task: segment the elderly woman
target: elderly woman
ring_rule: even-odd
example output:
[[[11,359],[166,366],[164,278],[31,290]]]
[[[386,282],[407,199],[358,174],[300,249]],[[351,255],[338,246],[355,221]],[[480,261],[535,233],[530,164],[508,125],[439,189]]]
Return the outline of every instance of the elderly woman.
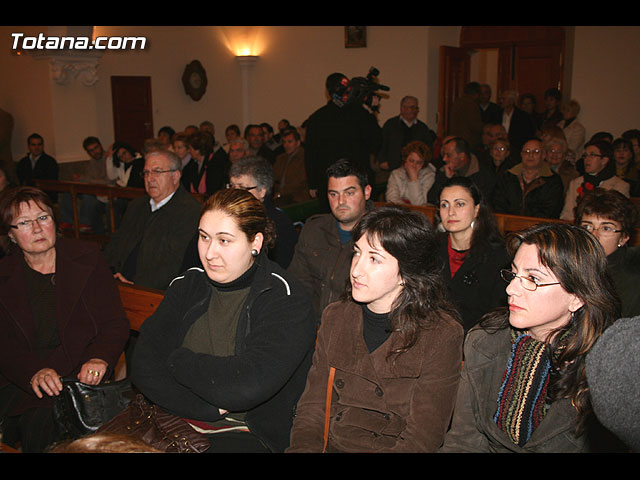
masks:
[[[431,253],[435,247],[435,232],[425,216],[398,206],[386,206],[367,213],[353,229],[354,253],[351,264],[349,284],[344,300],[329,305],[324,311],[312,365],[304,393],[298,403],[288,452],[369,452],[382,453],[433,452],[440,446],[449,423],[460,373],[463,333],[454,308],[449,303],[439,277],[437,260]]]
[[[509,259],[504,245],[504,241],[497,227],[495,219],[478,187],[466,177],[452,177],[444,187],[440,195],[439,212],[442,227],[446,232],[439,237],[437,254],[442,265],[443,282],[459,312],[466,332],[480,320],[482,316],[494,308],[506,306],[506,294],[500,284],[499,271],[509,265]]]
[[[135,385],[152,402],[185,419],[201,431],[211,435],[211,452],[281,452],[287,447],[296,404],[304,388],[315,340],[316,324],[312,306],[301,285],[265,255],[265,247],[273,241],[273,226],[267,216],[263,204],[244,189],[226,189],[217,192],[204,203],[199,224],[198,250],[202,266],[191,269],[173,280],[156,312],[143,324],[134,352],[132,378]]]
[[[580,175],[568,157],[569,150],[567,142],[564,138],[554,137],[549,137],[547,141],[543,141],[543,145],[546,162],[554,173],[558,174],[562,180],[563,184],[563,199],[569,185],[572,180]]]
[[[640,315],[640,297],[638,293],[638,286],[640,282],[640,247],[627,245],[630,239],[634,234],[638,223],[638,212],[633,202],[622,194],[614,190],[597,189],[592,192],[587,193],[578,204],[574,223],[590,231],[600,242],[607,256],[608,268],[621,301],[622,307],[621,317],[632,317]]]
[[[496,213],[500,213],[542,218],[558,218],[563,206],[563,185],[561,177],[553,172],[548,164],[544,162],[544,151],[542,142],[536,138],[528,141],[523,145],[521,153],[521,162],[502,174],[498,179],[494,188],[491,202]]]
[[[606,258],[598,241],[583,229],[568,224],[539,224],[507,238],[508,249],[513,257],[511,268],[502,271],[510,306],[485,317],[482,322],[466,336],[464,351],[465,362],[452,423],[441,452],[517,452],[562,453],[591,451],[594,431],[592,427],[590,397],[585,371],[585,357],[602,333],[618,318],[619,312],[612,284],[606,273]]]
[[[298,238],[298,233],[292,222],[283,210],[275,206],[272,199],[272,189],[274,182],[273,168],[269,162],[261,158],[255,157],[245,157],[232,165],[229,172],[230,181],[229,188],[240,188],[248,191],[264,204],[267,215],[275,225],[276,240],[274,248],[268,250],[268,257],[277,263],[283,268],[287,268],[291,261]]]
[[[435,169],[430,162],[432,157],[430,148],[424,143],[420,141],[413,141],[404,146],[401,152],[402,160],[402,166],[392,171],[389,177],[385,197],[387,202],[400,204],[419,205],[427,204],[427,195],[435,180]]]
[[[640,172],[636,163],[632,141],[622,138],[617,138],[612,144],[613,153],[616,167],[616,175],[630,184],[630,194],[633,198],[640,194]]]
[[[600,140],[594,140],[586,143],[584,150],[584,175],[577,177],[570,182],[565,198],[564,206],[561,213],[560,218],[566,220],[573,221],[575,207],[584,194],[597,188],[617,190],[627,197],[630,197],[630,185],[615,175],[615,166],[613,160],[613,151],[610,143]]]
[[[11,253],[0,262],[0,392],[0,420],[2,424],[3,442],[13,446],[20,441],[23,452],[40,452],[56,440],[52,411],[53,399],[62,389],[60,377],[72,376],[87,384],[96,384],[110,378],[129,334],[129,325],[112,275],[100,251],[93,245],[69,239],[57,239],[52,207],[49,197],[43,192],[30,186],[5,191],[0,202],[0,221],[3,230],[15,245]]]

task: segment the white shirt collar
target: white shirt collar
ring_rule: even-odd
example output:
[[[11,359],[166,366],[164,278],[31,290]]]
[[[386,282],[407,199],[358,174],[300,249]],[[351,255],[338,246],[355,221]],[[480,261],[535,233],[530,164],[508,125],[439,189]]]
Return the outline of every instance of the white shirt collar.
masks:
[[[162,207],[171,200],[175,193],[175,191],[169,195],[161,201],[157,203],[151,198],[150,199],[151,211],[154,212],[161,208]]]

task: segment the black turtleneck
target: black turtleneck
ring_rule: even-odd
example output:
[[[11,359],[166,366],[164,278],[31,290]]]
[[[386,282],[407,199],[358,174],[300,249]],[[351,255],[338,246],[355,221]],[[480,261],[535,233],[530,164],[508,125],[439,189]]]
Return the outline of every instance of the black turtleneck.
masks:
[[[366,305],[362,305],[363,321],[363,334],[365,342],[370,353],[374,351],[388,339],[391,333],[392,323],[389,313],[378,314],[371,311]]]

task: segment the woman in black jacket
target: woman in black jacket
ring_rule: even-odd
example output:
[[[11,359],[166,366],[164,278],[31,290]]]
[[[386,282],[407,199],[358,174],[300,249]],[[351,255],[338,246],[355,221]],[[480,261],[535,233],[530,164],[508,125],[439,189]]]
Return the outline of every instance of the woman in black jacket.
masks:
[[[486,203],[479,188],[472,181],[465,177],[454,177],[445,184],[440,194],[439,212],[442,226],[446,233],[441,235],[438,250],[442,263],[442,273],[443,279],[449,290],[452,301],[456,304],[463,321],[463,326],[466,332],[485,314],[494,308],[506,305],[507,298],[503,285],[500,281],[500,270],[509,266],[510,260],[505,248],[503,239],[498,229],[493,215]]]
[[[314,344],[316,327],[311,303],[300,285],[278,266],[267,258],[263,249],[272,241],[273,229],[262,204],[246,190],[230,189],[217,192],[204,203],[199,228],[198,249],[203,268],[194,267],[172,281],[158,310],[143,324],[134,354],[132,377],[134,383],[150,401],[183,418],[213,437],[210,452],[283,451],[288,446],[295,405],[304,388]]]

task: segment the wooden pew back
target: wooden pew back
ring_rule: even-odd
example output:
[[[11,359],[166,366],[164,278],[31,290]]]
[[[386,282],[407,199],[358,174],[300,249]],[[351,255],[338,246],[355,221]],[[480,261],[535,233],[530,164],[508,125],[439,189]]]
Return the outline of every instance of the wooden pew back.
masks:
[[[118,287],[122,303],[128,319],[130,323],[130,329],[138,332],[142,324],[147,318],[153,314],[163,299],[164,295],[162,291],[135,285],[118,282]]]

